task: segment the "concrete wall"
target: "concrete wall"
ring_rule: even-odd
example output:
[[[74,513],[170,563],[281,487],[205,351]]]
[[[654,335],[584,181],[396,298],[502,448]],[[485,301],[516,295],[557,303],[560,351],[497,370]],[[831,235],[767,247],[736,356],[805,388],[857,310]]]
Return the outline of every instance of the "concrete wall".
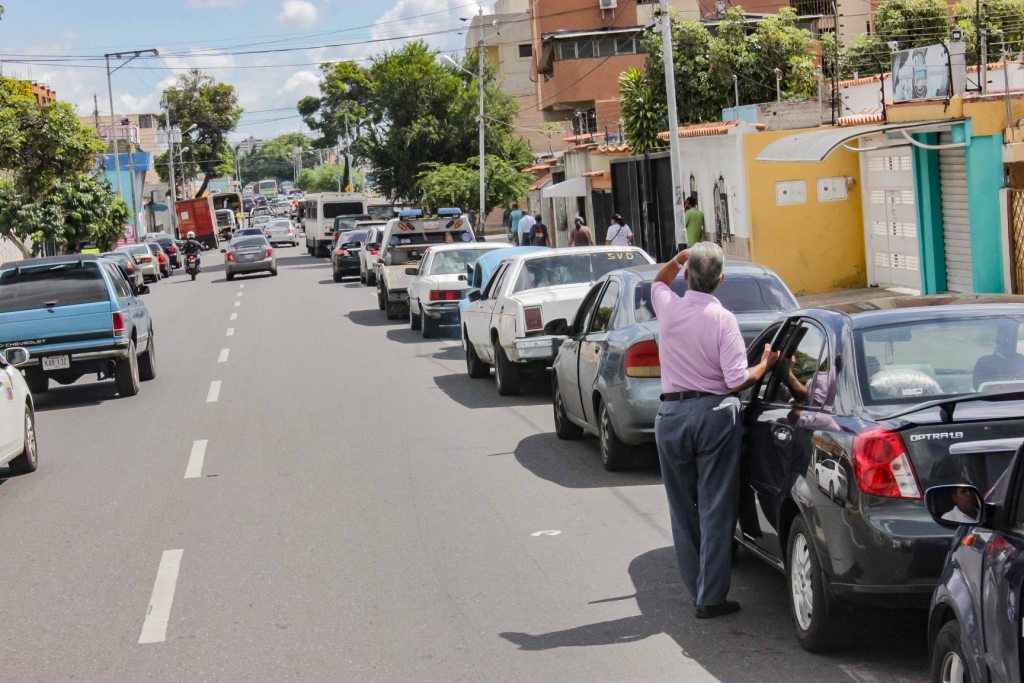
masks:
[[[859,164],[857,154],[844,150],[836,151],[821,163],[801,163],[758,162],[755,157],[770,143],[794,131],[766,131],[743,136],[751,222],[750,259],[776,271],[796,294],[818,293],[866,286],[864,233]],[[817,198],[817,179],[838,176],[854,178],[846,200],[821,202]],[[806,201],[799,204],[778,206],[775,183],[801,180],[806,182]]]

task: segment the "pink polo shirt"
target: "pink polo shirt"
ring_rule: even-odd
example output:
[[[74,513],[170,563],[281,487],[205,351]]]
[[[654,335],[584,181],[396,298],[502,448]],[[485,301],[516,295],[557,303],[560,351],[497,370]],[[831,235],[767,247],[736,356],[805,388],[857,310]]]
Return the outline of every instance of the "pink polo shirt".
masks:
[[[712,295],[689,290],[681,298],[662,282],[654,282],[651,291],[652,304],[660,325],[659,344],[662,392],[666,393],[693,390],[719,395],[731,394],[732,388],[744,383],[749,376],[745,345],[735,316],[721,305],[717,298]]]

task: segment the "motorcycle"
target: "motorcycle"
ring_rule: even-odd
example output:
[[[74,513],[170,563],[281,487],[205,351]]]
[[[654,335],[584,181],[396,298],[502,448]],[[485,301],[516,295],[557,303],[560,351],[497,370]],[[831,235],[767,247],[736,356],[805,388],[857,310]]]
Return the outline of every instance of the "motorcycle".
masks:
[[[201,269],[198,256],[197,254],[186,254],[186,272],[190,275],[192,280],[194,281]]]

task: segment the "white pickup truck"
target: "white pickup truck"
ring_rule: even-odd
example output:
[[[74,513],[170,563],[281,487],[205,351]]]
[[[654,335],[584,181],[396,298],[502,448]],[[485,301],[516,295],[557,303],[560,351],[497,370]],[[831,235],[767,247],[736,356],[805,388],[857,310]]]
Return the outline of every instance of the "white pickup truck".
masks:
[[[418,272],[417,265],[430,245],[457,243],[474,243],[474,233],[470,221],[458,208],[448,209],[438,209],[437,216],[425,217],[421,209],[402,210],[398,217],[388,221],[381,238],[379,255],[372,267],[377,289],[378,306],[391,320],[403,317],[408,313],[408,286]]]

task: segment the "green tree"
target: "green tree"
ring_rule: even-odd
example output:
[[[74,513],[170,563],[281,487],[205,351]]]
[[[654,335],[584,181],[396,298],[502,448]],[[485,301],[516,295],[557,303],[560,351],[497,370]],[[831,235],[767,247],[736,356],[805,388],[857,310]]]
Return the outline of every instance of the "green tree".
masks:
[[[547,138],[549,146],[549,155],[554,156],[552,141],[553,137],[562,134],[564,130],[562,124],[554,121],[549,121],[541,124],[538,128],[538,132]]]
[[[197,177],[201,174],[205,177],[195,196],[202,196],[211,180],[234,172],[232,149],[227,138],[229,133],[236,128],[243,110],[238,105],[234,87],[228,84],[221,83],[197,69],[193,69],[178,77],[175,87],[167,92],[168,105],[171,120],[182,129],[182,171],[185,177]],[[158,158],[157,167],[162,179],[167,180],[166,153]]]
[[[322,192],[337,192],[339,185],[339,180],[342,176],[342,169],[336,164],[324,164],[311,168],[305,168],[300,172],[298,180],[298,187],[307,193]],[[353,168],[350,173],[351,182],[356,191],[363,191],[365,187],[364,178]]]
[[[935,44],[945,39],[948,29],[948,10],[945,0],[888,0],[879,4],[875,16],[875,33],[884,45],[894,40],[900,50]]]
[[[443,207],[459,207],[465,209],[479,206],[479,157],[474,157],[463,163],[442,164],[438,163],[426,163],[417,178],[418,194],[424,204],[435,209]],[[485,164],[485,181],[486,187],[485,208],[488,213],[497,206],[506,206],[521,199],[526,193],[533,179],[508,161],[494,156],[487,156]]]
[[[891,50],[879,35],[869,34],[863,34],[856,37],[852,43],[844,50],[840,72],[840,78],[851,78],[856,75],[862,77],[887,72],[891,69]]]
[[[92,242],[104,249],[109,249],[124,232],[124,227],[132,217],[126,203],[116,196],[106,179],[88,173],[76,175],[58,184],[56,194],[60,204],[63,220],[62,230],[58,240],[69,249],[76,249],[84,242]]]
[[[262,148],[239,159],[243,184],[264,179],[272,178],[281,181],[293,179],[296,149],[300,152],[303,167],[312,166],[317,160],[316,154],[312,151],[310,138],[300,133],[288,133],[267,141]]]
[[[1006,45],[1009,58],[1013,58],[1019,52],[1024,36],[1024,0],[985,0],[980,6],[980,27],[989,31],[988,50],[990,62],[1001,59],[999,52],[1000,42],[994,34],[997,30],[1003,31],[1003,39]],[[977,64],[977,40],[976,23],[979,6],[973,1],[962,0],[952,8],[952,25],[963,30],[967,51],[969,64]]]
[[[369,71],[355,62],[321,64],[321,97],[308,96],[299,101],[297,108],[307,126],[320,132],[320,138],[316,140],[315,146],[325,148],[334,146],[345,137],[345,124],[347,115],[350,133],[358,134],[369,113],[370,83]]]
[[[662,129],[662,123],[666,118],[664,99],[657,98],[649,80],[637,69],[631,68],[619,76],[619,91],[622,98],[622,113],[624,124],[623,133],[633,153],[642,154],[655,150],[662,145],[657,136]]]

